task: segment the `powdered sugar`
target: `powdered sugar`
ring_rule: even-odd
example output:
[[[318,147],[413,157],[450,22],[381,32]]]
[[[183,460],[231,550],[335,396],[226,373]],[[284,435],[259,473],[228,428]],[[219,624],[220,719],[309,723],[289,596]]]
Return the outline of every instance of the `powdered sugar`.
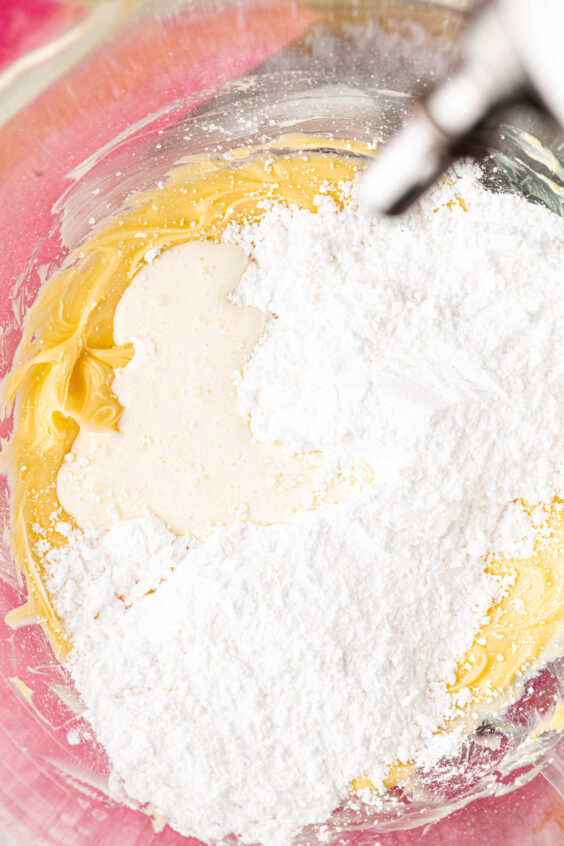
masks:
[[[51,552],[52,591],[75,645],[69,666],[87,706],[86,714],[114,765],[113,787],[140,802],[157,804],[178,831],[208,840],[237,831],[246,841],[287,844],[303,823],[323,821],[346,796],[352,779],[367,772],[378,785],[394,759],[436,760],[445,747],[444,738],[433,736],[444,715],[456,710],[442,682],[454,674],[456,653],[466,648],[491,599],[490,583],[474,570],[459,565],[449,574],[447,590],[439,572],[423,572],[420,562],[400,557],[389,567],[378,561],[364,515],[355,516],[353,509],[324,506],[313,512],[300,512],[282,526],[230,526],[217,531],[198,548],[178,554],[179,542],[152,518],[117,523],[106,536],[75,533],[68,548]],[[147,562],[158,552],[149,572],[136,575],[126,545],[146,545],[136,559]],[[130,606],[131,599],[149,585],[157,589]]]
[[[258,223],[226,234],[253,255],[236,293],[236,301],[274,315],[237,384],[241,410],[248,415],[254,438],[265,443],[283,442],[296,451],[322,449],[321,476],[368,461],[376,475],[366,499],[379,504],[382,521],[393,527],[408,526],[408,538],[389,543],[388,552],[393,558],[396,547],[423,559],[502,551],[492,540],[504,508],[521,497],[530,503],[550,499],[562,488],[561,433],[564,335],[564,300],[561,295],[564,248],[562,221],[544,209],[509,195],[493,195],[476,184],[477,170],[466,164],[455,186],[440,185],[413,211],[398,220],[371,221],[353,205],[341,212],[328,200],[321,200],[319,215],[276,206]],[[469,211],[454,201],[455,192],[470,201]],[[507,551],[516,554],[515,542],[506,538]]]
[[[281,525],[233,525],[217,528],[198,546],[190,537],[175,538],[155,516],[116,523],[108,533],[70,533],[68,546],[47,552],[53,601],[75,644],[69,665],[87,707],[86,714],[113,763],[113,786],[131,800],[156,804],[180,832],[209,840],[235,832],[248,842],[287,844],[303,824],[324,820],[349,793],[351,780],[366,773],[378,786],[396,759],[428,766],[457,744],[456,735],[435,735],[445,719],[457,713],[457,700],[445,691],[459,657],[468,647],[501,586],[484,572],[483,556],[496,550],[519,556],[531,551],[532,527],[518,500],[549,500],[561,490],[563,327],[561,284],[564,250],[562,221],[514,197],[491,195],[475,183],[476,171],[468,165],[456,187],[443,183],[410,215],[393,222],[368,221],[354,203],[341,213],[324,197],[317,214],[274,206],[259,223],[230,230],[225,238],[242,246],[253,256],[234,300],[260,308],[269,318],[265,332],[236,384],[241,407],[258,441],[285,443],[290,452],[321,450],[317,475],[327,484],[338,473],[373,473],[373,483],[356,486],[347,502],[299,511]],[[468,213],[452,201],[456,189],[470,204]]]

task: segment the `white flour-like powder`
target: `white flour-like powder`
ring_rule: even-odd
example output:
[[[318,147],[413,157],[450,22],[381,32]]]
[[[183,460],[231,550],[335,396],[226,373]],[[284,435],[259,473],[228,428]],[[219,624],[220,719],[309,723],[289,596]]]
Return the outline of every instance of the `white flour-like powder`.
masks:
[[[484,555],[495,551],[517,556],[531,553],[534,532],[519,501],[546,501],[561,492],[564,335],[563,305],[564,229],[560,219],[517,198],[490,194],[476,183],[476,170],[466,165],[456,186],[440,185],[411,213],[395,221],[369,221],[354,202],[342,212],[321,196],[318,214],[274,206],[260,222],[228,231],[225,238],[244,247],[252,258],[234,297],[237,303],[259,307],[268,317],[267,328],[242,374],[235,377],[241,409],[258,441],[285,443],[290,452],[320,450],[319,480],[371,467],[373,483],[355,488],[347,502],[299,511],[281,526],[237,525],[216,528],[203,543],[173,536],[156,517],[117,522],[108,533],[69,533],[69,546],[49,552],[52,599],[75,645],[68,665],[86,704],[86,714],[113,763],[112,787],[129,799],[158,806],[180,832],[211,841],[235,832],[248,842],[285,846],[305,823],[321,822],[349,795],[351,779],[366,774],[380,786],[391,763],[398,759],[428,766],[456,747],[459,737],[434,733],[471,698],[468,690],[451,697],[445,688],[502,586],[484,572]],[[470,206],[446,206],[457,190]]]

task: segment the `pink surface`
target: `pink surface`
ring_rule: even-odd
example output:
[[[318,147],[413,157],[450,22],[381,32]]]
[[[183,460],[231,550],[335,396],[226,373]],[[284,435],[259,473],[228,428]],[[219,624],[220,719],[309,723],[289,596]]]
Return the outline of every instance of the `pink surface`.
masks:
[[[83,7],[78,4],[68,3],[62,4],[52,0],[0,0],[0,70],[23,54],[38,47],[59,36],[84,14]]]
[[[316,14],[284,5],[239,3],[213,12],[187,11],[172,26],[129,30],[73,71],[68,78],[48,91],[3,131],[0,147],[0,212],[3,222],[3,260],[2,291],[10,291],[25,269],[35,246],[42,245],[37,256],[40,264],[59,257],[57,236],[50,237],[51,207],[67,186],[66,173],[130,124],[177,98],[236,77],[301,33]],[[102,781],[106,770],[103,753],[89,740],[72,747],[65,741],[68,729],[76,722],[72,711],[62,705],[52,687],[61,671],[36,627],[10,632],[3,620],[5,610],[16,603],[15,594],[4,584],[0,591],[0,752],[4,774],[0,781],[0,821],[13,819],[0,830],[1,846],[52,844],[83,846],[98,841],[106,846],[154,843],[169,846],[191,843],[167,828],[156,836],[147,816],[113,804],[93,788],[88,792],[74,790],[72,783],[94,759]],[[340,840],[344,844],[379,844],[383,846],[547,846],[564,843],[564,802],[541,776],[528,785],[504,797],[477,801],[432,827],[372,836],[357,831]],[[43,41],[62,18],[60,5],[44,0],[0,0],[0,63]],[[18,287],[13,298],[3,297],[0,303],[2,325],[13,326],[34,296],[33,288]],[[38,711],[49,714],[49,723],[41,722],[13,685],[14,661],[21,662],[34,670],[19,674],[32,690]],[[19,335],[15,326],[1,337],[0,356],[7,367]],[[30,839],[31,831],[42,831],[41,839]],[[60,777],[60,766],[68,775]]]

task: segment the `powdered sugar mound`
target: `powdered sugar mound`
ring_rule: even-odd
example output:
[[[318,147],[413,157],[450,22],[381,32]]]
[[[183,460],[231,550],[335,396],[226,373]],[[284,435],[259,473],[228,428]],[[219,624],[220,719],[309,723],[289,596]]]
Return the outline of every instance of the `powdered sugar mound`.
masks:
[[[56,599],[57,607],[65,619],[66,630],[73,639],[84,633],[83,627],[129,606],[148,592],[157,588],[160,582],[171,574],[176,562],[181,559],[186,547],[186,540],[175,537],[156,516],[149,516],[129,521],[117,521],[107,533],[74,531],[64,523],[57,526],[58,531],[68,537],[69,542],[67,546],[52,549],[45,557],[48,564],[48,589]],[[195,539],[190,539],[191,546],[195,545]]]
[[[227,231],[225,237],[248,250],[252,259],[233,298],[238,304],[258,307],[271,317],[259,344],[236,382],[242,412],[248,416],[254,437],[264,443],[285,442],[295,451],[324,450],[319,475],[329,477],[339,468],[369,462],[376,477],[368,496],[393,532],[408,519],[409,548],[422,558],[439,555],[442,561],[464,549],[477,556],[493,551],[515,553],[515,540],[506,537],[508,548],[491,547],[504,508],[520,498],[531,503],[550,499],[563,489],[562,447],[564,322],[564,299],[561,294],[564,259],[564,230],[561,219],[512,195],[494,195],[477,184],[477,167],[461,165],[460,176],[435,188],[412,212],[393,220],[371,220],[354,202],[341,212],[329,198],[321,199],[318,215],[292,207],[273,206],[259,222]]]
[[[529,514],[520,502],[514,502],[509,504],[503,512],[494,532],[491,543],[490,552],[495,553],[503,553],[512,558],[529,558],[534,554],[535,540],[538,535],[538,530],[535,526]]]
[[[168,572],[168,578],[131,606],[98,593],[109,581],[109,560],[94,561],[89,552],[96,538],[73,539],[73,547],[52,554],[53,598],[75,641],[70,667],[87,707],[86,714],[114,765],[113,785],[137,801],[157,804],[178,831],[210,841],[236,831],[248,842],[286,845],[303,824],[324,820],[344,798],[352,779],[366,773],[379,785],[394,759],[432,762],[457,741],[433,736],[438,725],[456,708],[443,683],[454,675],[456,654],[468,647],[497,587],[486,575],[466,567],[463,559],[449,571],[448,590],[439,567],[424,573],[420,560],[400,555],[390,562],[364,518],[350,505],[297,513],[286,524],[277,526],[239,525],[218,529],[198,548],[183,551],[157,520],[117,524],[111,533],[129,537],[132,550],[147,544],[159,550],[160,564],[153,575]],[[131,591],[133,554],[123,545],[112,547],[111,562],[114,584]],[[106,548],[113,539],[100,534],[98,546]],[[84,600],[92,592],[99,601]]]

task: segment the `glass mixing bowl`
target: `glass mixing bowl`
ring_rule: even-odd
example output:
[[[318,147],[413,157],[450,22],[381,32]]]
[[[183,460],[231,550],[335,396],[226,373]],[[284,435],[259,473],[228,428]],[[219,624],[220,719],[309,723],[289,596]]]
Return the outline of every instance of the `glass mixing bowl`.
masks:
[[[99,43],[90,34],[87,47],[67,53],[72,37],[61,44],[52,81],[45,87],[33,61],[34,75],[11,79],[10,102],[26,102],[0,130],[0,203],[4,234],[4,255],[0,270],[0,355],[3,373],[11,366],[25,315],[40,285],[97,223],[121,209],[131,193],[151,187],[185,155],[267,141],[289,131],[381,142],[408,118],[416,93],[430,86],[453,58],[465,13],[451,4],[388,0],[333,3],[263,0],[259,2],[124,4],[121,24]],[[1,846],[115,844],[187,844],[149,809],[134,810],[114,802],[107,792],[108,761],[81,718],[81,702],[38,625],[7,626],[4,615],[25,601],[25,589],[16,576],[9,544],[9,495],[6,479],[0,490],[0,823]],[[312,826],[297,839],[298,843],[414,844],[479,843],[505,846],[564,842],[564,803],[550,785],[564,787],[564,756],[559,751],[560,735],[548,731],[527,744],[530,731],[564,689],[564,663],[555,660],[525,686],[520,699],[500,719],[484,721],[454,761],[444,761],[432,773],[416,778],[408,790],[393,789],[376,810],[348,804],[331,815],[329,840]],[[533,111],[512,109],[498,130],[488,126],[475,140],[486,183],[492,190],[512,190],[563,214],[564,170],[557,155],[564,140]],[[10,420],[4,421],[2,437],[9,435]],[[531,779],[541,770],[547,779]]]

